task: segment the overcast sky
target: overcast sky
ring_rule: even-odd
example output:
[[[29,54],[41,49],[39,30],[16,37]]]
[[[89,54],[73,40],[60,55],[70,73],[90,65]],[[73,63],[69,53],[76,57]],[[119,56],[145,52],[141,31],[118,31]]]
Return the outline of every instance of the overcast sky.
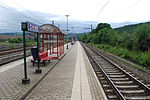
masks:
[[[50,20],[54,20],[58,21],[65,20],[65,15],[67,14],[71,15],[69,16],[69,20],[78,20],[87,21],[100,22],[115,23],[134,22],[142,22],[149,21],[150,17],[149,8],[150,10],[150,0],[0,0],[0,5],[5,6],[3,5],[17,9],[20,12],[25,12],[25,10],[30,12],[30,11],[34,11],[48,14],[53,15],[55,16],[48,17],[50,16],[45,16],[45,19]],[[34,17],[35,19],[34,13],[33,15],[30,13],[29,15]],[[3,14],[0,15],[1,16],[3,16]]]

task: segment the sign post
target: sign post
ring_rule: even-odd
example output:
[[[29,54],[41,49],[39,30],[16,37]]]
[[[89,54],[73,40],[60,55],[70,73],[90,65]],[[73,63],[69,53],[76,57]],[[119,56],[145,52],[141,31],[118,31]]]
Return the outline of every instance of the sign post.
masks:
[[[22,24],[21,27],[22,25],[23,37],[23,43],[24,57],[24,76],[26,76],[22,79],[22,83],[25,84],[29,84],[30,83],[30,79],[28,78],[27,77],[27,72],[26,59],[26,45],[25,32],[27,29],[27,24],[24,22],[20,23]]]
[[[42,73],[42,69],[41,71],[39,64],[40,63],[39,54],[39,34],[37,32],[37,49],[38,53],[37,51],[38,61],[38,69],[36,69],[36,73]]]
[[[22,83],[25,84],[29,84],[30,83],[30,79],[28,78],[27,77],[27,72],[26,57],[26,42],[25,33],[26,31],[33,32],[37,33],[37,47],[38,53],[37,51],[38,59],[38,70],[37,68],[36,73],[41,73],[42,71],[39,66],[39,60],[40,62],[39,57],[39,35],[38,37],[39,33],[38,35],[39,30],[39,26],[35,24],[28,22],[23,22],[21,23],[23,34],[23,41],[24,55],[24,76],[26,76],[22,79]]]

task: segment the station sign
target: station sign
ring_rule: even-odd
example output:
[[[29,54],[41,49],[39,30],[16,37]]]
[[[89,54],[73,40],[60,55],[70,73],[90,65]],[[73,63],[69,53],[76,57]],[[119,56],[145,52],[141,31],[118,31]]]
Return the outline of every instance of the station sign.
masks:
[[[22,31],[37,32],[39,32],[39,26],[33,23],[29,22],[22,22]]]

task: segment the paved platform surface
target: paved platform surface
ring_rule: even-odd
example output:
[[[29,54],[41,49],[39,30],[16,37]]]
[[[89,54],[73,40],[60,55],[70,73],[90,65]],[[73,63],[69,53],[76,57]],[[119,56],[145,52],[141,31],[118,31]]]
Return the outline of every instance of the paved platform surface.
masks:
[[[104,94],[100,84],[99,85],[98,80],[96,77],[84,51],[82,47],[79,42],[77,42],[64,57],[43,79],[27,96],[25,99],[28,100],[105,100],[106,98]],[[37,83],[39,79],[43,77],[46,72],[54,65],[59,61],[57,60],[53,60],[53,61],[45,66],[46,67],[42,66],[42,72],[41,74],[37,74],[35,73],[36,65],[34,68],[30,62],[27,62],[28,68],[28,76],[31,80],[31,84],[24,85],[21,83],[21,79],[23,76],[23,63],[18,63],[13,64],[16,66],[12,67],[10,66],[12,65],[7,65],[10,67],[4,67],[0,68],[0,100],[15,100],[21,98],[25,94]]]

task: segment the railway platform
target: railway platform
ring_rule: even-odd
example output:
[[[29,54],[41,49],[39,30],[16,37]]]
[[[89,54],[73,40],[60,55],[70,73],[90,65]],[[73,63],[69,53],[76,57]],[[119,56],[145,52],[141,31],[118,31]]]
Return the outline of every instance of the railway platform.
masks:
[[[21,80],[23,76],[23,60],[18,60],[17,62],[13,62],[4,66],[0,66],[0,100],[19,100],[17,99],[24,100],[75,100],[106,100],[106,97],[104,92],[94,72],[86,55],[80,43],[78,42],[77,42],[73,45],[69,44],[69,49],[65,50],[65,56],[63,56],[61,60],[51,60],[51,62],[50,63],[46,63],[46,66],[40,65],[43,72],[39,74],[35,73],[37,66],[32,66],[31,62],[28,60],[32,57],[27,57],[28,61],[27,63],[28,69],[28,76],[31,80],[31,84],[23,84],[22,85]]]

